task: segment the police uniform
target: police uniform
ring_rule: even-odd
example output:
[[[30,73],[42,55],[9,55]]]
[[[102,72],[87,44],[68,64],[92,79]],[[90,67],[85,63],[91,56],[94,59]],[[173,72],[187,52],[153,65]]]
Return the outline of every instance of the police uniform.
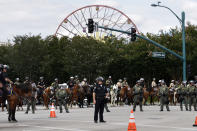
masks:
[[[180,108],[182,112],[183,110],[183,101],[185,105],[185,108],[188,112],[188,93],[189,91],[187,86],[183,84],[182,84],[178,87],[177,92],[177,93],[179,97],[178,101],[180,102]]]
[[[140,86],[139,81],[133,88],[134,99],[133,110],[134,112],[136,108],[136,106],[139,102],[140,107],[140,111],[143,111],[142,107],[143,95],[143,89],[141,85]]]
[[[54,88],[55,92],[58,88],[59,90],[59,86],[58,82],[54,82],[50,85]]]
[[[35,83],[33,83],[31,84],[32,88],[32,92],[31,99],[28,99],[27,102],[27,109],[25,113],[28,114],[29,109],[30,111],[30,105],[32,108],[32,112],[34,115],[35,111],[36,102],[37,92],[37,88]]]
[[[110,93],[111,85],[112,87],[113,83],[111,79],[106,80],[106,81],[105,85],[106,83],[107,92]],[[107,112],[110,112],[110,110],[109,110],[107,105],[108,99],[109,98],[105,98],[105,103],[104,107]]]
[[[58,102],[60,110],[60,113],[62,113],[62,105],[63,105],[67,113],[69,113],[67,105],[67,96],[68,98],[65,88],[61,87],[61,88],[57,90],[56,95]]]
[[[38,82],[38,89],[39,89],[38,93],[39,99],[38,100],[39,104],[41,104],[43,93],[45,88],[45,84],[43,80],[42,80]]]
[[[188,86],[189,90],[188,88],[189,92],[189,99],[188,97],[189,105],[189,111],[191,111],[191,108],[192,104],[193,104],[195,112],[196,110],[197,112],[196,107],[196,98],[197,92],[196,94],[197,90],[194,85],[191,84]]]
[[[167,86],[163,83],[159,88],[160,103],[160,111],[163,111],[163,106],[166,105],[167,112],[168,111],[170,111],[169,108],[168,104],[169,106],[168,93],[169,91]]]
[[[74,85],[75,81],[74,83],[74,80],[69,80],[67,83],[69,88],[72,89]]]
[[[125,80],[124,82],[123,80],[122,86],[124,87],[128,86],[128,82]]]
[[[95,106],[94,119],[94,120],[97,124],[98,116],[98,112],[99,114],[99,118],[100,122],[105,122],[103,119],[104,106],[105,100],[106,95],[107,91],[106,87],[103,85],[96,84],[95,89],[94,87],[93,93],[95,93],[95,98],[96,102]]]
[[[7,92],[6,85],[7,83],[5,79],[6,78],[8,77],[7,72],[0,71],[0,84],[1,82],[3,87],[1,88],[3,92],[3,97],[6,97],[8,94],[8,90]]]

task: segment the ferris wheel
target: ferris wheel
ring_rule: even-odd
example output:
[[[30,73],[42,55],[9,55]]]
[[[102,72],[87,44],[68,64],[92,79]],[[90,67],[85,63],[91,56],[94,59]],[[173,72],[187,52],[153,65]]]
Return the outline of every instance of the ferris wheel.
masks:
[[[126,34],[118,32],[114,32],[109,30],[101,29],[99,28],[96,32],[92,33],[88,33],[88,26],[87,28],[88,20],[89,18],[93,19],[98,25],[105,27],[117,29],[126,31],[130,31],[131,28],[135,28],[138,33],[140,33],[139,32],[136,26],[130,18],[121,11],[112,7],[104,5],[90,5],[78,9],[69,14],[60,24],[57,29],[55,33],[55,36],[60,37],[65,36],[69,36],[67,37],[71,38],[75,36],[85,36],[83,37],[91,36],[97,39],[103,39],[107,37],[114,36],[118,38],[116,39],[120,39],[122,38],[126,40],[130,40],[130,36]]]

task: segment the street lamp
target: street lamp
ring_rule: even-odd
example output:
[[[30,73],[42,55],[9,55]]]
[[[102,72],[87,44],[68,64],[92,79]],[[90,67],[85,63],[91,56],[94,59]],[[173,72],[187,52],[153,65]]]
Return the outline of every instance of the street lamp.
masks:
[[[161,5],[160,4],[161,2],[156,3],[158,4],[151,4],[152,7],[162,7],[167,9],[176,16],[176,17],[179,21],[181,25],[182,29],[182,52],[183,56],[182,54],[183,68],[183,79],[185,82],[186,78],[186,54],[185,39],[185,12],[182,12],[182,18],[178,17],[178,15],[168,7]]]

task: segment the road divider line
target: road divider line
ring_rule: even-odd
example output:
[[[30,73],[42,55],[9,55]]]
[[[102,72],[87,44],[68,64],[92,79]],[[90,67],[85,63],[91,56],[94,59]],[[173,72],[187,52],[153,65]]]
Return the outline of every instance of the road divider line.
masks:
[[[153,125],[149,125],[137,124],[137,126],[150,127],[156,128],[160,128],[173,129],[177,129],[186,131],[190,131],[191,129],[191,131],[195,130],[196,131],[196,129],[194,128],[189,128],[179,127],[165,126]]]

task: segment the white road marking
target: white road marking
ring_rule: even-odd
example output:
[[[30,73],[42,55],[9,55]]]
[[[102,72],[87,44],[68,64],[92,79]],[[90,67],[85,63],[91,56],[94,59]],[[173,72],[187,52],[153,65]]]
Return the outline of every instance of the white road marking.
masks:
[[[195,130],[196,131],[197,129],[193,128],[189,128],[179,127],[165,126],[153,125],[149,125],[137,124],[136,126],[150,127],[156,128],[160,128],[173,129],[177,129],[186,131],[190,131],[191,129],[191,131]],[[191,124],[191,126],[192,126],[192,125]]]
[[[21,124],[17,126],[24,126],[29,127],[40,128],[48,129],[57,130],[72,131],[89,131],[87,130],[83,130],[76,128],[69,129],[67,128],[63,128],[51,127],[41,126],[29,125],[25,124],[25,126],[24,124]]]

